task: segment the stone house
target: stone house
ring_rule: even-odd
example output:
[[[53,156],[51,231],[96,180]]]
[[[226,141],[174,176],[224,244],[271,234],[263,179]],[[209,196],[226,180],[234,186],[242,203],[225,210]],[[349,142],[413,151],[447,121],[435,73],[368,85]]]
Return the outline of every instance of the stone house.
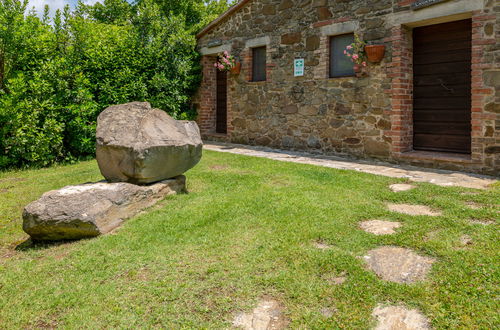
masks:
[[[242,0],[198,33],[198,50],[202,54],[203,80],[194,101],[198,111],[198,123],[205,139],[331,154],[338,154],[361,158],[375,158],[396,163],[407,163],[423,166],[499,175],[500,169],[500,4],[495,0]],[[385,45],[385,55],[379,63],[369,63],[362,73],[355,75],[351,63],[342,51],[354,39],[354,32],[369,44]],[[242,68],[239,73],[220,72],[214,66],[217,54],[227,51],[238,58]]]

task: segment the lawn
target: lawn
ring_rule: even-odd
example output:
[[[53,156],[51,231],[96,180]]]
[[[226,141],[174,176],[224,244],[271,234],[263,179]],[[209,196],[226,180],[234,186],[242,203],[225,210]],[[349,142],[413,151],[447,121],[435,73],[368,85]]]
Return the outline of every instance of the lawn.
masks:
[[[189,193],[169,197],[156,206],[130,220],[113,233],[94,239],[52,245],[32,245],[20,228],[22,208],[46,191],[67,185],[100,180],[100,175],[95,161],[45,169],[0,173],[0,328],[60,327],[65,328],[228,328],[237,312],[252,310],[262,297],[272,297],[282,304],[292,328],[330,328],[365,329],[373,326],[372,311],[378,303],[402,304],[418,309],[430,319],[434,328],[492,329],[499,326],[499,259],[498,220],[500,187],[477,193],[470,189],[443,187],[422,183],[410,191],[395,193],[388,189],[389,184],[405,181],[375,175],[205,151],[201,163],[187,174]],[[437,260],[426,281],[409,285],[384,282],[366,268],[362,257],[371,249],[387,245],[406,247]],[[395,235],[375,236],[359,229],[359,222],[368,219],[399,220],[403,225]],[[444,213],[439,217],[413,216],[389,212],[385,203],[425,204]],[[332,284],[327,278],[338,276],[347,278],[343,284]],[[464,235],[470,236],[472,244],[464,246],[459,239]],[[329,318],[320,312],[324,308],[336,310]],[[483,205],[479,210],[467,206],[468,201]],[[470,220],[497,221],[489,226]],[[329,249],[317,249],[318,242],[328,245]]]

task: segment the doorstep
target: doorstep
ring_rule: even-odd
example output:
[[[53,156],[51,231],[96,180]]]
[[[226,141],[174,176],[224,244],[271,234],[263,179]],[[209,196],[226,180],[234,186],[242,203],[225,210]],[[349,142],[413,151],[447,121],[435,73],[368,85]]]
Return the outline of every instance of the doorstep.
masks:
[[[471,155],[467,154],[449,153],[443,152],[421,151],[415,151],[411,151],[397,154],[397,158],[401,159],[410,160],[416,160],[444,162],[448,163],[465,164],[472,164],[477,163],[471,159]]]

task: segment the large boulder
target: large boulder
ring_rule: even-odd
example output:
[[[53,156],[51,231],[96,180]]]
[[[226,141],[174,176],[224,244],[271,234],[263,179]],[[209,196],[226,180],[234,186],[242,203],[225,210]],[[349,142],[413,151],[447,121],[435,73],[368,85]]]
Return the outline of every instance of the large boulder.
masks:
[[[23,230],[35,240],[40,241],[65,240],[78,239],[92,237],[107,233],[121,224],[124,220],[133,216],[143,209],[151,206],[168,195],[185,191],[185,176],[180,176],[173,179],[165,180],[154,184],[141,186],[128,183],[115,183],[101,182],[70,186],[44,193],[41,198],[25,207],[23,214]]]
[[[152,108],[148,102],[134,102],[126,104],[111,106],[104,110],[98,117],[96,137],[97,137],[96,153],[98,165],[103,176],[110,182],[127,182],[137,184],[146,184],[174,177],[182,174],[197,164],[201,158],[202,152],[202,143],[199,129],[196,123],[191,121],[179,121],[175,120],[162,110]]]

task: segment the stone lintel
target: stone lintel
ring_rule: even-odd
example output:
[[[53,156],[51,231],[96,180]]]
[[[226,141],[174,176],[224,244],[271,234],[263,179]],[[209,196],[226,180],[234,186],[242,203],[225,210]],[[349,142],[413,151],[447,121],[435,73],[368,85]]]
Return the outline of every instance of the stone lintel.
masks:
[[[452,21],[470,18],[473,11],[482,10],[484,6],[484,0],[462,0],[460,1],[455,1],[438,4],[415,11],[408,11],[396,13],[388,16],[386,22],[387,26],[405,25],[411,27],[425,26],[427,25],[444,23]]]
[[[268,46],[271,42],[270,37],[268,36],[263,36],[261,37],[253,38],[246,41],[245,46],[245,48],[252,48],[264,46]]]
[[[224,44],[219,46],[213,47],[202,47],[199,51],[201,55],[214,55],[214,56],[225,51],[231,52],[232,48],[231,44]]]
[[[359,22],[357,21],[352,21],[348,22],[336,23],[321,27],[320,30],[321,34],[324,35],[331,36],[352,33],[358,30],[359,28]]]

